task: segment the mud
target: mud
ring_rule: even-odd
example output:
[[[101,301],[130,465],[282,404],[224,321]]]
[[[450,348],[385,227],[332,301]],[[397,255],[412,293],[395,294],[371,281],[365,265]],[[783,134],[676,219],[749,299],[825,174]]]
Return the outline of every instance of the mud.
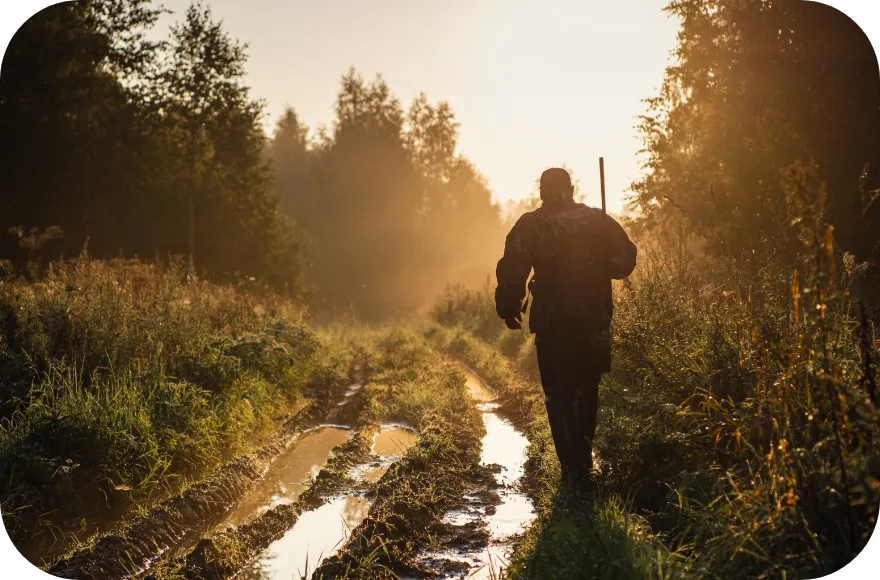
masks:
[[[183,577],[195,579],[212,579],[231,578],[247,567],[254,558],[288,533],[303,515],[324,505],[341,490],[357,483],[348,475],[353,466],[369,459],[373,440],[378,429],[377,425],[367,424],[344,444],[334,450],[334,454],[309,486],[296,501],[272,508],[246,524],[224,530],[201,540],[192,552],[179,561],[171,563],[171,567],[177,568]]]
[[[345,543],[352,529],[359,525],[367,515],[371,502],[364,496],[362,486],[355,485],[347,494],[330,498],[327,503],[312,511],[302,513],[291,529],[261,552],[250,566],[237,577],[253,580],[301,578],[320,565],[324,559],[331,556]],[[352,467],[348,473],[355,482],[370,483],[378,481],[392,463],[400,459],[417,440],[417,434],[408,426],[396,424],[382,425],[373,437],[371,449],[372,457],[366,462]]]
[[[274,458],[283,453],[303,431],[321,422],[344,419],[358,411],[357,399],[352,399],[353,403],[340,408],[333,402],[343,394],[332,390],[306,407],[286,422],[270,442],[256,452],[229,461],[207,478],[152,508],[147,515],[138,518],[114,532],[96,539],[91,545],[56,563],[47,570],[50,574],[68,579],[93,578],[125,578],[140,575],[158,561],[180,547],[189,544],[226,518],[231,508],[244,497],[266,472]]]
[[[496,578],[507,564],[506,558],[512,550],[514,538],[535,518],[533,502],[522,490],[526,452],[528,441],[509,420],[498,414],[499,406],[495,401],[495,393],[470,368],[462,364],[471,396],[481,411],[486,433],[481,442],[480,465],[493,473],[492,481],[483,481],[483,488],[473,488],[463,495],[460,502],[447,511],[435,529],[436,541],[433,547],[419,555],[417,559],[420,574],[412,577],[471,578]]]

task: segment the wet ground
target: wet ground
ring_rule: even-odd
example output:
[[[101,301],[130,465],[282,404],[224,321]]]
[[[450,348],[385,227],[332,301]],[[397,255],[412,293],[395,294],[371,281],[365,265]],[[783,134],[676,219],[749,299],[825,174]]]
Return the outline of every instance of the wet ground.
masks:
[[[497,395],[471,369],[461,364],[471,396],[481,411],[486,433],[482,440],[481,464],[495,471],[495,484],[492,489],[475,490],[463,497],[460,505],[446,513],[441,521],[445,526],[443,548],[425,553],[418,558],[423,567],[433,570],[442,578],[495,578],[507,564],[507,558],[512,548],[512,541],[535,517],[534,507],[530,499],[520,490],[528,441],[508,420],[497,413],[499,406],[495,401]]]
[[[387,470],[418,442],[418,434],[407,425],[387,424],[356,432],[346,425],[330,424],[337,421],[356,423],[352,417],[340,413],[361,389],[360,384],[350,387],[325,420],[331,422],[303,431],[261,471],[253,470],[248,488],[234,501],[235,493],[229,493],[231,511],[177,543],[172,555],[186,559],[187,566],[208,570],[213,564],[212,555],[224,545],[223,538],[264,538],[252,544],[259,553],[242,554],[242,559],[220,575],[224,577],[241,570],[235,577],[250,580],[288,580],[308,577],[324,560],[339,551],[352,532],[369,514],[371,491]],[[480,468],[465,485],[459,500],[448,509],[438,524],[435,518],[429,534],[437,540],[417,557],[417,566],[439,578],[493,578],[506,566],[514,537],[535,518],[532,502],[521,490],[527,440],[500,412],[495,393],[474,372],[462,365],[469,393],[481,415],[486,432],[481,441]],[[339,465],[340,458],[343,466],[341,484],[315,496],[309,485],[327,475],[322,471],[329,463]],[[363,445],[361,454],[347,455],[350,445]],[[213,536],[222,536],[219,544],[213,544]],[[345,457],[357,457],[352,465]],[[260,526],[247,525],[259,520]],[[200,554],[190,563],[190,556]],[[367,455],[365,442],[371,449]]]
[[[294,527],[259,556],[250,568],[236,577],[247,580],[283,579],[288,580],[305,577],[324,559],[338,550],[347,538],[351,529],[357,526],[367,515],[370,505],[366,499],[356,494],[333,499],[316,510],[302,514]]]
[[[179,543],[172,552],[176,555],[183,555],[196,546],[202,534],[248,523],[276,506],[294,503],[330,458],[333,449],[349,440],[353,432],[348,426],[334,425],[321,425],[303,432],[288,448],[272,461],[265,473],[236,505],[221,523],[213,528],[203,529],[199,535],[194,535]]]
[[[291,529],[257,556],[251,567],[237,576],[246,580],[288,580],[306,577],[326,558],[332,555],[344,544],[353,528],[360,524],[369,512],[370,503],[362,494],[362,490],[350,490],[349,493],[334,497],[317,509],[302,514]],[[375,438],[372,447],[373,457],[371,461],[354,467],[349,474],[357,481],[372,483],[379,480],[392,463],[400,458],[418,439],[417,434],[408,426],[396,424],[382,425]],[[280,493],[280,486],[268,486],[269,493],[263,493],[261,500],[255,503],[267,505],[294,501],[304,486],[300,484],[285,486],[289,492],[287,497]],[[338,431],[347,433],[338,427],[326,427],[322,433],[329,433],[309,445],[317,450],[323,450],[333,440],[342,436]],[[316,474],[329,456],[332,445],[321,463],[313,462],[308,473]],[[293,473],[302,474],[307,466],[301,463]],[[307,453],[307,457],[314,461],[320,453]]]
[[[239,503],[226,520],[224,526],[237,526],[248,522],[266,511],[281,504],[295,501],[329,458],[333,449],[347,441],[352,433],[348,427],[324,425],[303,433],[289,450],[274,460],[264,476]]]

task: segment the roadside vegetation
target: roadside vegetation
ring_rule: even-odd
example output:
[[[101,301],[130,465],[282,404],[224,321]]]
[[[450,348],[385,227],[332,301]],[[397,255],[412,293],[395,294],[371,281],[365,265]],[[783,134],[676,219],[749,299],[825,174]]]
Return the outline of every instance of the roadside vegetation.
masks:
[[[166,266],[126,260],[96,261],[83,254],[78,259],[52,264],[44,277],[34,283],[6,272],[0,279],[0,492],[4,523],[17,545],[45,551],[50,545],[63,546],[65,531],[93,532],[123,511],[177,489],[227,459],[255,448],[314,392],[348,382],[352,373],[353,349],[329,346],[303,325],[298,307],[244,280],[237,288],[187,280],[180,264]]]
[[[579,553],[626,554],[620,577],[687,575],[729,577],[817,577],[841,568],[863,548],[874,529],[880,497],[878,450],[877,338],[867,314],[870,296],[860,292],[863,272],[850,255],[835,250],[833,231],[824,219],[821,192],[806,178],[791,183],[792,234],[800,243],[799,253],[789,271],[783,263],[749,274],[706,255],[687,265],[666,259],[670,254],[661,237],[640,240],[644,256],[636,277],[615,289],[614,368],[600,387],[600,423],[596,446],[602,465],[597,477],[599,501],[581,515],[548,507],[548,497],[563,498],[547,427],[530,428],[530,467],[538,482],[535,492],[543,517],[520,544],[510,574],[514,577],[541,577],[541,563],[556,565]],[[538,394],[534,344],[525,332],[508,332],[495,315],[491,289],[450,288],[434,307],[433,318],[452,333],[465,333],[448,343],[493,384],[530,381]],[[533,395],[521,397],[523,413],[541,426],[543,411]],[[649,531],[665,544],[669,555],[636,548]],[[616,522],[628,531],[620,536],[608,533],[608,522]],[[607,544],[615,537],[631,545],[620,552]],[[581,565],[573,565],[568,576],[558,569],[555,577],[578,577]],[[604,541],[594,541],[599,528]]]

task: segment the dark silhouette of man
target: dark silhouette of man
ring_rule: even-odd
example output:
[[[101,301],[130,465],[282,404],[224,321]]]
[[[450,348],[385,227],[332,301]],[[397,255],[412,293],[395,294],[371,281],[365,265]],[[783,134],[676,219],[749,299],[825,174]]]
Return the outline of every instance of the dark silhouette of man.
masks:
[[[564,476],[577,479],[588,477],[592,466],[592,444],[595,433],[598,405],[598,387],[602,373],[610,372],[611,352],[610,330],[612,313],[611,279],[626,278],[635,267],[637,250],[617,221],[598,210],[573,201],[574,188],[568,172],[560,168],[545,170],[540,179],[541,207],[522,216],[508,234],[503,256],[497,265],[496,311],[510,329],[520,329],[527,293],[527,278],[533,268],[535,273],[528,285],[532,298],[529,327],[534,334],[540,373],[552,435]]]

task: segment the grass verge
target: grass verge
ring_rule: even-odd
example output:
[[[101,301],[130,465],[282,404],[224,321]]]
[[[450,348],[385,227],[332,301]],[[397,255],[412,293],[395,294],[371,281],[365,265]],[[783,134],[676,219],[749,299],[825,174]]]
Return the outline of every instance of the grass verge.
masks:
[[[177,491],[231,458],[258,448],[307,397],[348,380],[356,354],[351,345],[324,342],[302,324],[298,307],[248,282],[238,287],[216,285],[203,281],[189,281],[177,263],[167,267],[129,260],[97,261],[85,256],[52,265],[44,278],[33,282],[0,274],[0,504],[4,524],[17,547],[36,564],[52,559],[81,540],[116,525],[120,520]]]

